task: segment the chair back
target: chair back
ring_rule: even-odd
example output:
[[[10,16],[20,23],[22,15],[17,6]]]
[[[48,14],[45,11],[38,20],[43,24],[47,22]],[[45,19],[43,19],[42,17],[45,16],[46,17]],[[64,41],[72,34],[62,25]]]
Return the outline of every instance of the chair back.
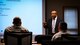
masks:
[[[32,32],[6,32],[8,31],[4,32],[4,37],[5,45],[32,45]]]

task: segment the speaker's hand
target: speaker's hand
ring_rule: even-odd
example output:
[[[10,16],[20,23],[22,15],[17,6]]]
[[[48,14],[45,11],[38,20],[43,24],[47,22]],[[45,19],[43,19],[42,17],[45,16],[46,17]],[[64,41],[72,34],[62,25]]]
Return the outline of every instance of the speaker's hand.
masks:
[[[47,28],[47,22],[43,22],[43,27],[46,28]]]

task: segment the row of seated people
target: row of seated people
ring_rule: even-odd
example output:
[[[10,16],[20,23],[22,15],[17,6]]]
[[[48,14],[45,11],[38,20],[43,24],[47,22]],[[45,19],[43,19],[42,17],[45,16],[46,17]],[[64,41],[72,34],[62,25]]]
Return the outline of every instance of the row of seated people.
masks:
[[[26,45],[26,44],[31,45],[32,44],[32,33],[31,32],[5,32],[4,39],[5,39],[5,45],[22,45],[22,44]],[[79,42],[77,42],[78,41],[77,38],[69,37],[73,35],[63,34],[61,35],[62,36],[54,40],[54,41],[51,41],[51,39],[48,39],[51,38],[51,37],[48,38],[46,35],[46,38],[42,38],[42,40],[39,37],[37,41],[42,41],[38,43],[41,43],[42,45],[53,45],[54,44],[55,45],[55,44],[59,44],[59,45],[64,43],[65,44],[68,45],[68,44],[74,44],[74,45],[78,45],[79,44]],[[18,42],[16,43],[16,42]],[[23,43],[22,43],[23,42]],[[17,43],[18,43],[18,44]]]
[[[60,24],[59,22],[58,30],[59,28],[59,32],[58,32],[52,36],[47,35],[49,36],[46,35],[42,36],[39,37],[41,38],[38,38],[39,36],[36,36],[35,39],[37,42],[40,42],[40,40],[38,39],[45,40],[43,39],[47,40],[56,41],[57,40],[61,40],[63,38],[61,38],[64,33],[64,35],[68,34],[67,29],[67,23],[63,22],[61,22]],[[5,31],[12,32],[30,32],[21,26],[22,23],[20,18],[19,17],[15,17],[13,20],[13,26],[6,28]],[[73,39],[73,38],[71,38],[69,39]],[[43,42],[42,40],[41,43],[42,42]],[[49,38],[46,38],[47,37]],[[74,39],[75,40],[75,37]],[[44,42],[45,42],[46,41],[44,41]],[[43,44],[44,43],[42,43],[42,44]]]

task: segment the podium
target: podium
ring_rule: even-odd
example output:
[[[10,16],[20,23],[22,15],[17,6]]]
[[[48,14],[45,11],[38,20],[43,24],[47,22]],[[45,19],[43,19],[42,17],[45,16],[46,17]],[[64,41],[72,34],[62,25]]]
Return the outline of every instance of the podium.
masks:
[[[32,45],[32,32],[5,32],[4,35],[4,39],[5,45]]]

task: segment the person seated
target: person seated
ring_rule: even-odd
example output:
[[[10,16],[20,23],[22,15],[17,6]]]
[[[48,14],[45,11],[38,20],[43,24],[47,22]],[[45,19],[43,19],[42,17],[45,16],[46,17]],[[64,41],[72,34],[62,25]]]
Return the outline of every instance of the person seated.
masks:
[[[25,28],[21,26],[22,23],[20,18],[19,17],[15,17],[13,20],[13,25],[9,27],[6,28],[5,31],[10,32],[29,32],[27,28],[26,30]]]
[[[69,34],[67,30],[67,23],[65,22],[60,22],[58,27],[59,31],[60,32],[58,32],[52,36],[52,37],[51,41],[60,40],[62,35],[65,34],[63,35]]]

